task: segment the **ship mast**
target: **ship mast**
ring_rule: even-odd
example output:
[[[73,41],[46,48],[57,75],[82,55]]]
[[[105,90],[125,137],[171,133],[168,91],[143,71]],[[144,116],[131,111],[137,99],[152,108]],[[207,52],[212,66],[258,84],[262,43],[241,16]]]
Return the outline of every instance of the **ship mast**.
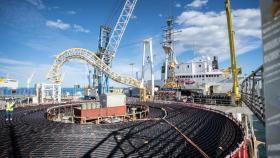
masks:
[[[170,17],[168,17],[166,23],[167,21],[167,27],[168,28],[164,29],[164,39],[163,44],[162,46],[165,52],[166,57],[165,70],[165,78],[166,84],[165,82],[164,88],[179,88],[178,84],[175,81],[175,68],[177,63],[176,60],[176,56],[174,50],[174,40],[173,36],[174,32],[173,27],[173,19]]]

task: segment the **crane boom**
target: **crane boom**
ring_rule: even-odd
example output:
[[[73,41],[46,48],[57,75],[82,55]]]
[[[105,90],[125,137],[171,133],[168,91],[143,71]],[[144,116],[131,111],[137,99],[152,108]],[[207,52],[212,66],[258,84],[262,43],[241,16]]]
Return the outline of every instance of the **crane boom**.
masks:
[[[235,101],[238,102],[240,99],[240,95],[238,85],[238,70],[237,66],[235,50],[234,39],[234,34],[232,24],[231,9],[230,4],[230,0],[226,0],[226,8],[227,20],[228,30],[229,40],[230,50],[231,64],[232,78],[233,84],[232,91],[232,95]]]
[[[27,80],[27,85],[29,89],[29,85],[34,76],[36,72],[37,71],[33,71],[32,73]]]
[[[116,24],[111,35],[107,46],[104,52],[104,62],[109,65],[110,65],[112,60],[115,56],[115,54],[118,48],[123,35],[130,18],[135,7],[137,0],[126,0],[125,4],[123,8]]]

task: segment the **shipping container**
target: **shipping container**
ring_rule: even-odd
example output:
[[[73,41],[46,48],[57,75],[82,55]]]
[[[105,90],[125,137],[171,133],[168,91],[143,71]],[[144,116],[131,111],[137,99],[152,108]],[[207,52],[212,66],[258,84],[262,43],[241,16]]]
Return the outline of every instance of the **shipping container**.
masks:
[[[125,106],[117,106],[115,107],[102,108],[88,109],[81,109],[80,107],[78,108],[74,108],[74,112],[75,116],[80,117],[82,117],[90,119],[97,119],[98,117],[102,117],[115,116],[126,115],[127,107]]]
[[[101,107],[110,107],[125,106],[126,104],[126,96],[123,94],[119,94],[109,93],[107,94],[102,94],[100,97],[100,101]]]

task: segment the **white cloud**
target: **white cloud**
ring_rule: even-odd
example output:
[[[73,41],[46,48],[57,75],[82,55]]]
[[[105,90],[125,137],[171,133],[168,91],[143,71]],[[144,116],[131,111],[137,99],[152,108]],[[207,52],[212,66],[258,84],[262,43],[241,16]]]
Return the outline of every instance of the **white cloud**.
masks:
[[[175,3],[175,7],[180,8],[181,6],[181,4],[177,2]]]
[[[6,64],[8,65],[2,66],[1,65],[0,74],[8,74],[10,79],[11,78],[16,79],[19,81],[19,86],[22,87],[26,87],[26,82],[28,78],[33,71],[37,72],[32,80],[31,86],[35,84],[36,83],[48,83],[50,82],[46,80],[46,76],[51,67],[52,61],[48,64],[37,64],[29,62],[25,62],[16,60],[9,59],[5,59],[5,61],[1,60],[0,63]],[[69,62],[65,63],[65,65],[63,65],[61,70],[61,74],[65,74],[62,84],[63,87],[71,87],[75,84],[79,84],[84,87],[87,83],[87,77],[85,73],[85,69],[84,64],[83,64],[76,62],[78,60],[72,60]],[[8,63],[13,64],[13,66],[9,66]]]
[[[41,73],[36,73],[36,81],[38,84],[40,79],[40,83],[45,82],[44,78],[45,74],[47,71],[47,67],[50,67],[43,64],[34,64],[33,62],[27,61],[23,61],[5,58],[1,58],[0,63],[1,64],[6,64],[3,66],[1,66],[0,73],[9,75],[9,78],[11,78],[19,80],[19,86],[26,86],[26,83],[27,79],[34,70]],[[38,77],[41,78],[38,80],[37,76]]]
[[[0,58],[0,64],[15,65],[32,65],[32,63],[30,62],[19,61],[17,60],[5,58]]]
[[[136,15],[132,15],[131,18],[132,19],[137,19],[137,16]]]
[[[187,3],[187,7],[195,8],[199,8],[206,5],[208,2],[208,0],[193,0],[192,3],[188,4]]]
[[[44,9],[45,7],[45,6],[42,1],[43,0],[25,0],[28,2],[33,5],[39,9]]]
[[[78,12],[72,10],[70,11],[65,12],[70,15],[74,15]]]
[[[73,28],[74,31],[79,32],[88,33],[91,31],[87,29],[86,29],[83,27],[77,24],[73,24],[73,25],[66,23],[59,19],[55,20],[57,21],[47,20],[46,22],[46,26],[51,27],[49,28],[54,28],[62,30],[67,30],[71,28]]]
[[[211,56],[216,55],[223,60],[229,58],[229,46],[227,26],[226,15],[225,11],[219,12],[207,12],[191,11],[187,11],[178,16],[176,22],[182,26],[181,32],[177,34],[175,38],[179,41],[177,45],[177,52],[183,52],[192,51],[195,46],[195,52],[201,55],[206,55]],[[233,26],[235,34],[235,43],[236,51],[237,55],[239,55],[253,50],[261,46],[260,11],[257,9],[239,9],[234,11],[233,12]]]
[[[157,15],[160,17],[164,16],[160,13]]]
[[[58,19],[56,21],[48,20],[46,22],[46,26],[53,28],[61,29],[62,30],[66,30],[72,27],[70,26],[72,25],[63,22],[62,20]]]
[[[79,25],[75,24],[74,23],[73,27],[76,32],[81,32],[88,33],[91,31],[87,29],[86,29]]]

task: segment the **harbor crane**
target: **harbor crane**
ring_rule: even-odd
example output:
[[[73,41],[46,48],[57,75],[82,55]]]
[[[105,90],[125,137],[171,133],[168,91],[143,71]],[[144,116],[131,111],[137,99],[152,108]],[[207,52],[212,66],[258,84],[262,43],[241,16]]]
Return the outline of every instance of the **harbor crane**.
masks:
[[[123,76],[112,71],[111,67],[112,65],[112,60],[114,57],[123,35],[126,27],[134,9],[137,0],[126,0],[125,4],[120,16],[114,29],[108,41],[108,37],[110,33],[110,29],[101,26],[101,31],[100,35],[101,40],[99,40],[99,52],[96,54],[88,50],[81,48],[74,48],[66,50],[60,53],[56,58],[52,66],[47,75],[48,80],[54,83],[61,84],[61,74],[60,76],[61,68],[64,63],[72,59],[80,59],[85,61],[89,64],[95,67],[95,76],[99,75],[98,82],[98,90],[99,96],[101,93],[102,85],[101,83],[104,73],[106,85],[106,91],[108,92],[109,88],[108,81],[108,77],[115,81],[121,83],[135,87],[140,89],[140,101],[144,101],[147,99],[146,90],[143,83],[134,78],[130,77]],[[106,46],[104,50],[104,46]]]
[[[231,94],[232,99],[238,104],[240,101],[241,97],[239,92],[238,81],[238,76],[239,70],[237,67],[236,57],[235,50],[234,37],[234,33],[232,23],[231,11],[230,0],[226,0],[226,9],[227,21],[228,31],[229,39],[230,51],[231,65],[231,69],[230,67],[232,74],[232,82],[233,82]]]
[[[99,56],[107,65],[112,66],[112,61],[119,46],[121,40],[134,9],[137,2],[137,0],[126,0],[123,8],[115,26],[110,37],[111,38],[108,38],[111,31],[110,27],[105,26],[101,26],[100,32],[99,47]],[[99,82],[98,87],[99,95],[102,94],[103,89],[102,86],[103,74],[102,76],[101,72],[96,71],[99,75],[98,84]],[[108,76],[105,75],[105,87],[107,94],[109,91],[109,87]]]

